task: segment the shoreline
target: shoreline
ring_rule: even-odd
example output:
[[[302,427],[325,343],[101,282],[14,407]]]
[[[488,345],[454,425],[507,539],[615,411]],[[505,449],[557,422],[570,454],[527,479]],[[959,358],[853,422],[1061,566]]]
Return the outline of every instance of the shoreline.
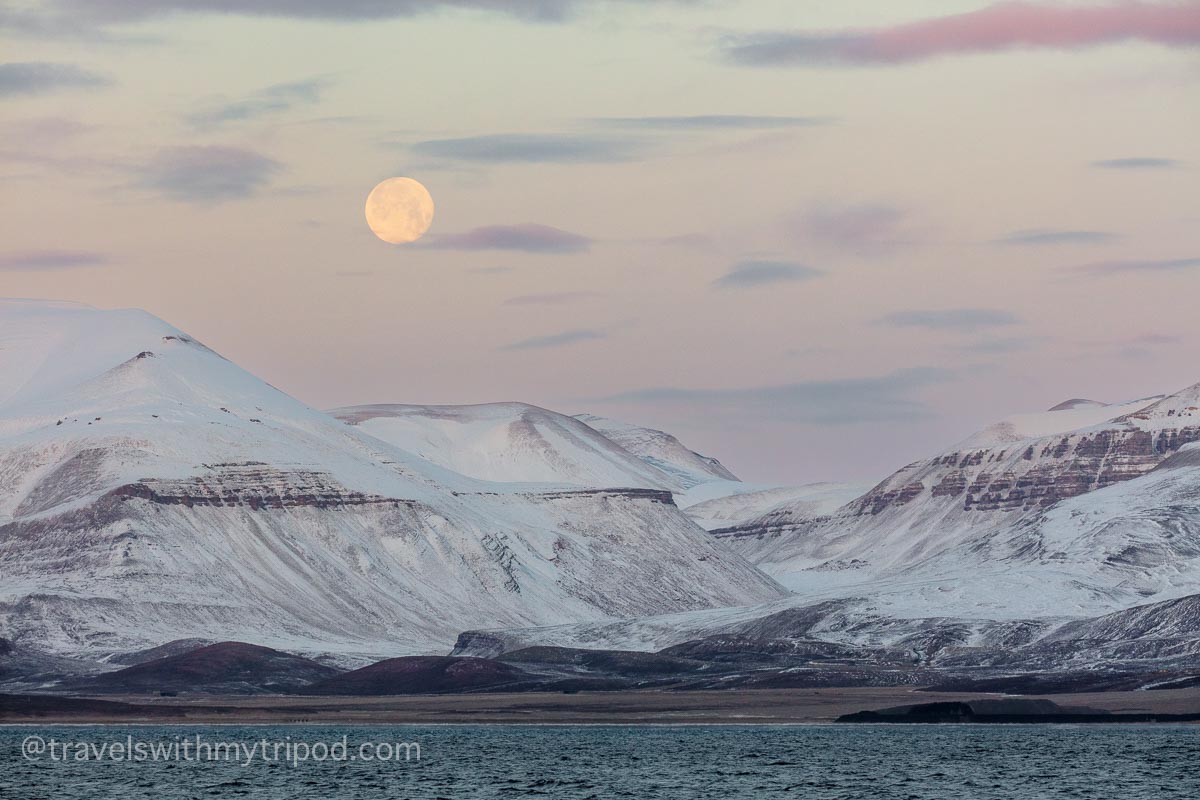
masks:
[[[854,688],[839,689],[769,690],[731,690],[696,692],[635,691],[568,694],[548,693],[327,697],[285,695],[152,697],[140,695],[81,696],[20,695],[19,702],[29,704],[24,709],[14,706],[15,696],[6,696],[0,706],[0,726],[61,725],[446,725],[481,725],[600,726],[649,725],[667,727],[702,725],[766,726],[831,724],[841,715],[907,704],[1005,698],[1050,699],[1065,707],[1083,707],[1120,714],[1200,714],[1200,688],[1153,691],[1091,693],[1063,695],[1013,695],[993,693],[928,692],[912,687]],[[1127,725],[1196,724],[1184,721],[1142,722],[1118,720],[1068,724]],[[957,723],[962,724],[1055,724],[1050,720],[1025,723]]]

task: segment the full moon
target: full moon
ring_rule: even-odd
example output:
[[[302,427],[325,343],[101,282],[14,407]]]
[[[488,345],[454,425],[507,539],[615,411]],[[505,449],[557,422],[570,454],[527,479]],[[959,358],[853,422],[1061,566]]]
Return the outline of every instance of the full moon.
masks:
[[[430,228],[434,214],[434,202],[428,190],[418,181],[405,177],[394,177],[381,182],[370,192],[365,205],[366,220],[373,233],[383,241],[395,244],[401,244],[416,241]]]

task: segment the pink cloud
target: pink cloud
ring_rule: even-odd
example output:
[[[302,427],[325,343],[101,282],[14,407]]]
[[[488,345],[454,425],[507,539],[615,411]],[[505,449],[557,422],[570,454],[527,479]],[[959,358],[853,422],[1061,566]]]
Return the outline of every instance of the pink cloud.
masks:
[[[1194,46],[1200,43],[1200,4],[1193,2],[1166,4],[1124,2],[1090,6],[1057,6],[1018,2],[996,4],[976,11],[870,30],[850,30],[834,32],[765,33],[731,41],[727,51],[734,60],[747,65],[795,65],[833,63],[902,63],[950,54],[997,51],[1013,48],[1044,48],[1067,49],[1127,41],[1144,41],[1170,46]]]

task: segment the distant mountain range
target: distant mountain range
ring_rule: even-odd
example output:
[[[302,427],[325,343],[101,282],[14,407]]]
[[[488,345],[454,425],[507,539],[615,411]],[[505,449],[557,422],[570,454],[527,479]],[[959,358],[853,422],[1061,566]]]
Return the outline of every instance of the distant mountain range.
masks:
[[[830,514],[815,514],[803,504],[784,504],[756,518],[715,530],[715,535],[793,590],[826,596],[867,591],[887,607],[906,616],[941,614],[1003,618],[1091,615],[1200,592],[1200,412],[1199,383],[1174,394],[1112,406],[1076,399],[1045,413],[1013,417],[991,426],[947,451],[902,468],[861,497]]]
[[[1169,683],[1200,664],[1194,603],[1200,595],[1200,386],[1116,406],[1078,399],[991,425],[953,448],[899,470],[874,487],[837,484],[784,487],[745,485],[716,459],[694,452],[671,434],[591,415],[570,416],[519,402],[466,406],[364,405],[323,412],[306,407],[149,313],[37,301],[0,301],[0,681],[69,680],[124,669],[112,686],[151,685],[197,648],[220,642],[251,643],[195,656],[210,671],[244,660],[294,673],[290,687],[333,674],[247,647],[269,647],[345,667],[409,655],[516,658],[483,670],[497,680],[574,681],[590,671],[611,686],[672,683],[654,669],[700,670],[688,685],[789,685],[890,682],[1044,680],[1093,670]],[[443,660],[379,667],[362,686],[394,679],[439,686],[432,674],[474,674]],[[581,650],[663,652],[660,660],[578,655]],[[216,675],[213,686],[241,686],[242,678]]]

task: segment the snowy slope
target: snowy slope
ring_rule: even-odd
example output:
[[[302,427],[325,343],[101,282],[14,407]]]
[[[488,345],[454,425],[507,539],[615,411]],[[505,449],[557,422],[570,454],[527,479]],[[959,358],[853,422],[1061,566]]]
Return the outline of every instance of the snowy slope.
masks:
[[[796,599],[758,606],[682,613],[655,617],[509,630],[465,632],[458,642],[455,653],[490,657],[532,646],[651,651],[714,637],[732,643],[731,652],[755,652],[757,645],[778,653],[781,642],[824,642],[866,649],[853,658],[861,665],[870,665],[872,652],[933,667],[944,675],[971,678],[999,678],[1027,673],[1072,673],[1101,676],[1107,671],[1118,675],[1143,674],[1141,685],[1150,687],[1177,682],[1191,686],[1200,657],[1200,594],[1139,606],[1105,615],[1067,621],[1052,617],[1029,620],[997,620],[949,617],[899,618],[882,613],[878,604],[860,597],[803,604]]]
[[[363,431],[458,473],[496,482],[519,481],[598,488],[633,487],[672,490],[677,505],[704,528],[749,520],[786,499],[811,498],[816,507],[833,509],[854,497],[831,485],[807,487],[770,487],[745,484],[730,475],[716,460],[695,453],[670,434],[591,415],[570,417],[533,405],[513,402],[458,406],[383,404],[331,409],[330,414]],[[856,496],[870,487],[859,487]]]
[[[789,587],[809,598],[869,596],[886,605],[890,613],[909,616],[950,615],[1007,619],[1060,615],[1079,616],[1108,612],[1153,599],[1165,599],[1200,590],[1194,505],[1200,474],[1189,465],[1190,443],[1200,441],[1200,385],[1166,397],[1106,408],[1080,404],[991,428],[949,451],[905,467],[860,498],[825,519],[783,505],[748,523],[717,530],[714,534]],[[1109,418],[1096,424],[1096,414]]]
[[[722,485],[715,482],[701,485],[676,500],[687,515],[706,530],[732,527],[754,520],[784,505],[790,514],[807,518],[826,516],[859,497],[871,488],[871,484],[818,483],[792,487],[783,486],[759,488],[746,484],[738,484],[741,490],[692,503],[687,502],[704,490]]]
[[[684,490],[700,484],[715,481],[740,481],[717,460],[697,453],[686,447],[673,435],[660,431],[589,414],[580,414],[575,417],[655,468],[674,477]]]
[[[859,597],[814,601],[794,596],[777,602],[746,607],[705,610],[634,619],[612,620],[505,630],[466,631],[460,638],[455,652],[488,656],[532,646],[550,646],[653,651],[715,635],[738,635],[763,640],[798,639],[877,648],[921,649],[931,639],[952,638],[957,646],[1015,646],[1028,643],[1061,626],[1066,618],[1010,621],[942,616],[896,617],[875,601]]]
[[[524,403],[496,403],[464,406],[374,405],[349,407],[332,410],[328,413],[375,437],[459,473],[484,480],[500,482],[539,482],[604,488],[633,487],[667,490],[682,488],[674,476],[660,471],[577,419]]]
[[[1041,640],[1045,642],[1056,642],[1086,640],[1093,642],[1114,643],[1157,641],[1189,641],[1200,644],[1200,593],[1168,601],[1144,605],[1095,618],[1076,621],[1060,626]]]
[[[453,472],[303,405],[147,313],[58,304],[5,301],[0,315],[0,635],[37,650],[94,655],[137,649],[176,639],[239,640],[300,651],[378,655],[444,651],[465,628],[563,623],[753,602],[780,596],[779,588],[739,557],[727,553],[677,510],[668,493],[646,488],[551,490],[541,484],[484,482]]]
[[[1104,575],[1116,608],[1146,599],[1169,599],[1200,592],[1200,442],[1185,445],[1144,476],[1063,501],[1013,529],[1005,546],[1019,549],[1036,548],[1040,562],[1063,565],[1064,570],[1077,575],[1076,582],[1084,582],[1096,575]]]

